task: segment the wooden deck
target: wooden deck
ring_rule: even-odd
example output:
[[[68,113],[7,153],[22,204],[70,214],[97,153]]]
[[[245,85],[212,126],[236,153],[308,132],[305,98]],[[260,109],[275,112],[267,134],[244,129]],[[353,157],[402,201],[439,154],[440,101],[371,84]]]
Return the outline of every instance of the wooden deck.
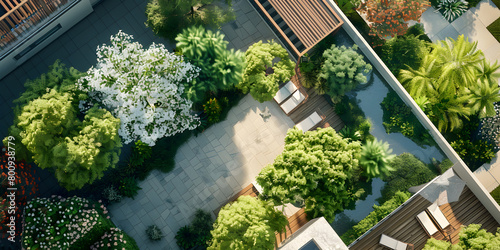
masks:
[[[268,20],[268,23],[275,28],[278,37],[282,38],[290,47],[292,51],[298,58],[304,54],[311,48],[325,37],[333,32],[337,31],[343,23],[339,16],[329,4],[326,0],[322,0],[251,0],[252,3],[263,17]]]
[[[362,238],[350,247],[350,250],[363,249],[388,249],[378,244],[382,233],[398,240],[409,243],[414,244],[415,249],[422,249],[429,238],[422,227],[418,222],[416,218],[417,214],[425,210],[432,203],[418,195],[398,211],[383,222]],[[453,245],[458,243],[458,234],[462,225],[477,224],[482,224],[482,228],[490,232],[495,233],[500,224],[496,221],[471,191],[466,186],[460,197],[459,201],[443,205],[440,208],[455,229],[451,233],[452,241]],[[445,238],[439,231],[431,237],[441,240]]]
[[[277,246],[280,247],[282,242],[284,241],[303,226],[309,221],[307,218],[304,208],[302,208],[294,214],[292,216],[288,217],[288,221],[289,223],[286,228],[286,232],[280,233],[276,233],[276,238]]]
[[[290,119],[296,124],[298,123],[316,111],[321,115],[325,117],[325,121],[321,123],[315,127],[324,127],[322,128],[330,127],[334,128],[337,132],[343,128],[344,124],[340,117],[336,113],[333,106],[327,101],[328,96],[322,95],[318,95],[313,88],[304,88],[300,82],[300,72],[296,69],[297,74],[291,78],[292,82],[300,84],[303,89],[307,92],[308,98],[295,110],[289,114]]]
[[[259,193],[258,191],[253,184],[250,184],[232,197],[224,204],[219,207],[215,210],[213,212],[216,218],[218,215],[218,214],[222,207],[223,207],[229,203],[236,201],[240,196],[247,195],[254,197],[257,197]]]

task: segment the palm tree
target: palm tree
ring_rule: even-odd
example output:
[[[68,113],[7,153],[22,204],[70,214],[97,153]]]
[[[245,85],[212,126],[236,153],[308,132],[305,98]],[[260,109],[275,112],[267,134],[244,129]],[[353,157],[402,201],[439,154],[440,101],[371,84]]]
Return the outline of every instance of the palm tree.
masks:
[[[452,95],[448,92],[438,93],[438,96],[431,102],[428,114],[428,116],[438,128],[440,132],[451,131],[461,127],[463,123],[462,117],[466,118],[473,113],[471,107],[467,105],[469,99],[469,95],[463,95],[459,96],[455,95]]]
[[[370,178],[381,177],[389,175],[390,172],[395,170],[389,164],[391,160],[396,156],[391,154],[393,149],[389,149],[389,145],[387,142],[377,141],[376,139],[372,141],[369,141],[363,146],[360,160],[360,164],[364,170],[364,174]]]
[[[460,87],[470,87],[476,83],[477,69],[477,65],[484,59],[484,55],[481,51],[477,49],[477,42],[468,42],[464,37],[464,35],[461,35],[455,40],[448,38],[444,41],[440,41],[432,47],[435,49],[431,55],[437,58],[440,63],[436,65],[441,68],[441,73],[438,81],[442,84],[446,84],[451,89],[456,89]],[[457,86],[457,84],[461,84],[461,86]]]
[[[438,69],[435,65],[438,60],[430,55],[427,55],[423,58],[421,66],[417,70],[411,69],[406,70],[402,69],[400,71],[400,75],[399,79],[401,82],[409,92],[412,97],[415,98],[419,96],[425,96],[429,92],[436,92]]]
[[[469,95],[469,104],[471,111],[478,114],[480,118],[491,117],[497,115],[493,104],[500,101],[500,93],[499,95],[500,88],[496,82],[490,82],[486,77],[483,81],[478,79],[478,84],[471,87],[467,92]]]
[[[495,83],[500,77],[500,71],[499,73],[500,65],[496,60],[492,65],[489,60],[485,59],[486,60],[483,60],[478,68],[479,74],[478,76],[481,81],[486,80],[490,82],[491,83]]]

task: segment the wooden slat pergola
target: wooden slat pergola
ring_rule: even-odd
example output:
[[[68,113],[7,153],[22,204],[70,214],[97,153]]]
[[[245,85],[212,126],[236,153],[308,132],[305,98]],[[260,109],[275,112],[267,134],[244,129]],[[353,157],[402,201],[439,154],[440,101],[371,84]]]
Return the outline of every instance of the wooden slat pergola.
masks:
[[[338,30],[342,26],[343,22],[326,0],[250,0],[259,12],[268,22],[289,49],[289,51],[299,58],[315,45],[328,35]]]

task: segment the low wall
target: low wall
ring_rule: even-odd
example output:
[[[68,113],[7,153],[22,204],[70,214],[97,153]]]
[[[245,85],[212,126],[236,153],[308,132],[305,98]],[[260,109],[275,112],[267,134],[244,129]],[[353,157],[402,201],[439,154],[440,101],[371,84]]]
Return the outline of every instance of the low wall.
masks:
[[[370,61],[373,67],[377,69],[382,76],[386,81],[400,97],[410,108],[420,122],[429,132],[438,145],[448,158],[454,163],[453,168],[458,175],[467,183],[467,185],[490,213],[500,224],[500,207],[496,202],[489,194],[485,188],[461,159],[450,145],[425,114],[418,106],[412,98],[374,51],[335,3],[333,0],[329,0],[331,6],[338,12],[340,17],[344,22],[343,28],[359,47],[359,48]]]

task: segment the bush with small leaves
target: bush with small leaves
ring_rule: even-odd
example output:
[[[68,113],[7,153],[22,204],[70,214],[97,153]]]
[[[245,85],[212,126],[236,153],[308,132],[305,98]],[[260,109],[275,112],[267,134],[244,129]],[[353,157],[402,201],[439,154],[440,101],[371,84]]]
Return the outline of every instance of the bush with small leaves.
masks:
[[[118,202],[117,203],[121,201],[123,197],[122,196],[116,189],[114,186],[109,186],[103,190],[103,195],[110,203],[114,202]]]
[[[121,180],[119,188],[120,194],[124,196],[129,197],[134,199],[135,195],[137,195],[138,190],[139,190],[143,189],[139,187],[137,181],[134,177],[127,177],[122,180]]]
[[[222,111],[222,110],[221,106],[216,98],[210,98],[212,99],[208,100],[206,104],[204,105],[203,106],[205,114],[207,114],[209,124],[213,124],[219,122],[220,120],[220,115]]]
[[[321,68],[315,88],[320,94],[328,94],[334,103],[340,102],[342,96],[346,93],[356,88],[359,84],[367,83],[367,78],[364,74],[368,73],[372,70],[372,66],[364,61],[363,56],[357,52],[358,48],[356,44],[349,48],[341,46],[332,45],[330,49],[328,49],[323,53],[324,61]]]
[[[143,164],[145,160],[149,159],[151,157],[152,153],[152,147],[145,143],[139,140],[137,141],[136,141],[134,146],[132,150],[132,154],[130,158],[130,165],[134,166],[139,166]]]
[[[364,171],[364,174],[369,178],[381,177],[390,175],[390,172],[395,170],[390,164],[391,160],[396,156],[391,154],[393,150],[389,148],[389,144],[386,142],[379,141],[376,139],[372,141],[367,141],[365,145],[363,145],[361,153],[360,164]]]
[[[146,234],[148,235],[149,239],[153,241],[157,241],[161,240],[164,236],[160,228],[157,227],[159,226],[154,225],[150,225],[146,230]]]

